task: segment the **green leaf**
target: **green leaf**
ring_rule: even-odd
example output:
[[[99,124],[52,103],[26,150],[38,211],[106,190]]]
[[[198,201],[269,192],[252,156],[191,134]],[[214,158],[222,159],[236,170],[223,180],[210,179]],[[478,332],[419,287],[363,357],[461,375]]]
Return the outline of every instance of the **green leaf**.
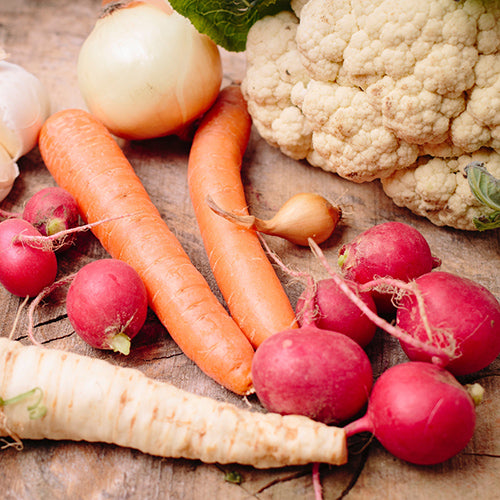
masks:
[[[251,1],[239,0],[232,1],[216,0],[169,0],[170,5],[180,14],[189,19],[199,32],[207,35],[218,45],[231,52],[240,52],[245,50],[247,35],[250,28],[256,21],[267,15],[274,15],[284,10],[290,10],[290,0],[255,0]]]
[[[237,471],[227,471],[224,477],[225,481],[236,484],[240,484],[243,482],[243,478],[241,474]]]
[[[500,212],[495,212],[489,215],[480,216],[473,219],[476,228],[480,231],[495,229],[500,227]]]
[[[41,418],[46,415],[47,409],[42,403],[43,397],[43,391],[40,387],[35,387],[35,388],[5,400],[0,397],[0,406],[4,406],[21,402],[33,396],[37,396],[37,398],[33,404],[27,407],[30,419],[37,419]]]
[[[474,222],[477,229],[481,231],[500,227],[500,179],[496,178],[486,170],[484,163],[475,161],[468,164],[465,169],[470,189],[476,198],[484,205],[494,211],[489,214],[474,218]]]

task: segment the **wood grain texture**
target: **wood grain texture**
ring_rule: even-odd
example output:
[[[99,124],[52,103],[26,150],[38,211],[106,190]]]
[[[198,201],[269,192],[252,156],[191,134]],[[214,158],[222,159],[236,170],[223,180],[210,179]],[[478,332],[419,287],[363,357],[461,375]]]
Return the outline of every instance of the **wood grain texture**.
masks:
[[[294,467],[275,470],[256,470],[250,467],[207,465],[197,461],[161,459],[113,446],[76,442],[26,441],[21,452],[8,448],[1,451],[2,474],[0,478],[2,497],[8,499],[146,499],[199,500],[212,499],[309,500],[314,498],[310,467]],[[266,144],[254,130],[244,160],[242,174],[250,210],[257,216],[268,218],[292,195],[303,190],[316,191],[343,205],[345,217],[331,239],[322,246],[328,258],[335,262],[338,247],[372,225],[391,220],[408,222],[421,231],[428,240],[435,254],[443,260],[442,269],[474,279],[488,288],[500,299],[500,232],[470,233],[438,227],[394,205],[385,195],[377,182],[358,185],[286,157]],[[477,412],[477,427],[473,440],[461,454],[447,462],[433,467],[416,467],[400,461],[383,450],[377,442],[359,438],[351,442],[349,463],[341,467],[320,467],[325,500],[340,499],[490,499],[497,498],[500,487],[500,362],[498,358],[491,366],[462,381],[479,380],[486,390],[485,400]],[[93,26],[99,10],[100,0],[67,1],[63,0],[1,0],[0,5],[0,43],[11,56],[9,60],[21,65],[38,76],[50,91],[53,111],[69,107],[85,107],[76,83],[76,63],[79,47]],[[184,356],[151,312],[129,358],[92,350],[76,337],[65,315],[64,291],[60,290],[46,301],[36,315],[36,336],[47,345],[99,357],[124,366],[132,366],[155,378],[169,381],[186,390],[262,410],[255,397],[245,401],[217,385]],[[190,202],[186,177],[189,146],[173,137],[133,143],[119,141],[160,212],[221,301],[209,267]],[[20,161],[21,174],[8,198],[1,204],[5,210],[20,210],[28,197],[41,188],[55,183],[43,165],[38,151],[34,150]],[[97,240],[88,232],[60,259],[59,276],[67,275],[94,259],[107,256]],[[309,272],[317,279],[327,274],[307,250],[269,236],[268,244],[289,267]],[[389,366],[407,360],[396,342],[380,331],[368,349],[376,376]],[[0,288],[0,313],[3,335],[7,335],[21,301]],[[245,66],[243,54],[223,53],[225,81],[241,80]],[[280,272],[280,277],[293,304],[302,290],[302,286]],[[224,479],[227,471],[238,471],[243,477],[242,484],[231,484]],[[22,314],[15,337],[26,343],[26,318]]]

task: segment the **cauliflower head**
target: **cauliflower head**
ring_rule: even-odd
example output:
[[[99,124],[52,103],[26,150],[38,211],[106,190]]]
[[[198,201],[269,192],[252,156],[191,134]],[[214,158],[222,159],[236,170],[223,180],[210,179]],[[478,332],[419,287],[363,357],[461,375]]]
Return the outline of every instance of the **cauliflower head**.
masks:
[[[436,224],[474,230],[470,217],[480,214],[482,209],[468,189],[462,168],[476,156],[487,157],[486,167],[497,172],[500,148],[500,0],[494,0],[291,0],[292,11],[266,17],[255,23],[249,32],[246,47],[247,69],[242,88],[256,128],[265,140],[292,158],[305,159],[311,164],[356,182],[363,182],[381,179],[386,193],[398,204],[427,217]]]

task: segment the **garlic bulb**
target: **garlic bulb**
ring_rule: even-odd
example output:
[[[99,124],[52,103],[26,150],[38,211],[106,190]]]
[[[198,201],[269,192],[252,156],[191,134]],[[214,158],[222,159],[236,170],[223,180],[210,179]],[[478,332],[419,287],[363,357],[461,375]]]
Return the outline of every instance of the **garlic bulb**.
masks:
[[[17,165],[15,161],[13,160],[4,147],[0,145],[0,201],[4,200],[11,190],[14,182],[16,178],[19,174],[19,170]]]
[[[33,149],[37,143],[39,130],[50,113],[50,103],[48,93],[38,78],[20,66],[1,59],[0,64],[0,202],[6,197],[12,188],[15,179],[20,173],[16,162],[21,157]]]

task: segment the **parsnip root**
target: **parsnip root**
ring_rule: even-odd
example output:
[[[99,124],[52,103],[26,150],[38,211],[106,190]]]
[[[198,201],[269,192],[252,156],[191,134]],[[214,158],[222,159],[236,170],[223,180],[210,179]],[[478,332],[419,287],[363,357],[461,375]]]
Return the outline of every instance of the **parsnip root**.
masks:
[[[0,435],[5,436],[13,434],[22,439],[43,439],[103,442],[136,449],[148,454],[165,457],[195,459],[208,463],[237,463],[262,468],[269,468],[318,462],[340,465],[347,461],[346,437],[343,429],[325,425],[301,416],[286,416],[240,409],[234,405],[189,393],[170,384],[149,378],[136,369],[119,367],[105,361],[58,350],[23,345],[18,341],[0,338],[0,395],[5,399],[29,390],[36,386],[42,389],[47,413],[43,418],[30,420],[26,402],[2,407],[5,419],[0,419]]]

